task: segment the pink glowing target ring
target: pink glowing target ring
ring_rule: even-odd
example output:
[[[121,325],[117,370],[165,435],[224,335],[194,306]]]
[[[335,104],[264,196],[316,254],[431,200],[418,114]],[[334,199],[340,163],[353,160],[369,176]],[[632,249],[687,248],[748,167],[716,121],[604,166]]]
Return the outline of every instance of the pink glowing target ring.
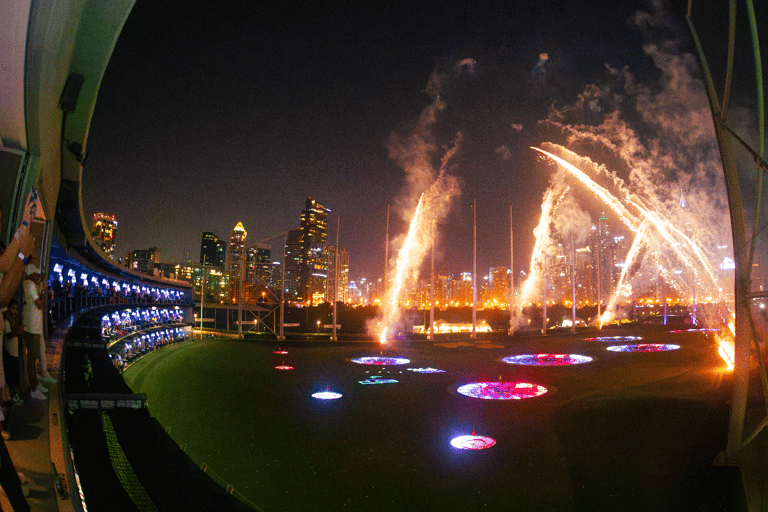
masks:
[[[658,352],[678,350],[681,346],[672,344],[635,344],[633,345],[618,345],[605,347],[607,350],[615,352],[628,352],[637,353]]]
[[[456,391],[460,394],[468,397],[489,400],[516,400],[532,398],[542,395],[548,392],[547,388],[538,384],[523,382],[495,382],[474,382],[460,386]]]
[[[601,337],[586,338],[585,341],[589,341],[608,342],[612,343],[633,342],[641,341],[645,338],[638,336],[605,336]]]
[[[561,366],[582,364],[590,362],[594,359],[591,357],[574,354],[526,354],[522,355],[518,355],[505,357],[500,360],[505,363],[532,366]]]
[[[402,365],[410,363],[409,359],[404,358],[381,356],[373,356],[371,357],[363,357],[352,359],[351,358],[351,362],[359,364],[384,366],[387,365]]]
[[[273,367],[278,370],[284,370],[282,371],[288,370],[292,370],[295,368],[284,364],[279,366]]]
[[[473,435],[464,435],[454,438],[449,442],[452,446],[459,449],[474,450],[481,450],[489,448],[496,444],[496,440],[492,438],[484,436],[476,436],[473,430]]]

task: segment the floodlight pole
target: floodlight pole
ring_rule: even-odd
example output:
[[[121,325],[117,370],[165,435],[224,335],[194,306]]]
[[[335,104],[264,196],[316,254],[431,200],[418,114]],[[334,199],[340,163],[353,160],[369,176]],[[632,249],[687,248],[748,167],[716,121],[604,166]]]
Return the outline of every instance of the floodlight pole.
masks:
[[[284,239],[284,243],[283,262],[282,266],[281,287],[280,312],[280,325],[279,330],[278,341],[282,341],[285,339],[284,332],[284,315],[285,293],[285,276],[286,258],[286,254],[287,236],[288,232],[286,231]]]
[[[201,299],[200,318],[200,322],[201,340],[203,337],[203,317],[204,297],[205,291],[206,269],[206,256],[204,253],[203,258],[203,263],[201,285]]]
[[[434,293],[435,277],[435,223],[433,218],[431,233],[431,272],[430,295],[430,323],[427,338],[429,340],[434,340],[434,303],[435,295]]]
[[[339,239],[340,221],[340,217],[337,217],[337,222],[336,245],[335,252],[334,275],[333,300],[333,317],[332,336],[331,341],[337,341],[337,311],[338,291],[339,285],[338,281],[339,273],[338,269],[339,259]]]
[[[477,240],[476,217],[476,198],[473,202],[473,274],[472,272],[473,280],[473,297],[472,320],[472,330],[470,336],[471,339],[476,338],[476,313],[477,307],[476,303],[477,299],[477,263],[476,259],[477,255]]]

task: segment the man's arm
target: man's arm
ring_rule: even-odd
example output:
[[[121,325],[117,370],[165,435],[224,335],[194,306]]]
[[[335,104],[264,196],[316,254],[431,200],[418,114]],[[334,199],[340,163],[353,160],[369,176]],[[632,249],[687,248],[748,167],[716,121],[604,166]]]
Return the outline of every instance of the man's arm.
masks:
[[[0,283],[0,307],[6,307],[15,294],[23,277],[24,271],[24,262],[18,256],[19,252],[27,259],[34,249],[34,240],[32,236],[27,233],[27,235],[19,238],[13,258],[9,269],[5,274],[3,279]],[[14,245],[13,241],[4,254],[9,254],[9,250]]]

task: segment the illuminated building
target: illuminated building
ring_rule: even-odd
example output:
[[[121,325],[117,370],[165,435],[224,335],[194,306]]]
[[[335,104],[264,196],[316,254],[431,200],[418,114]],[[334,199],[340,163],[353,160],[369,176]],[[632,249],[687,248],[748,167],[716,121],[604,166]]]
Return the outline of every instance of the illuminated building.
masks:
[[[135,250],[126,254],[126,266],[131,269],[151,275],[154,275],[154,269],[156,264],[159,264],[160,260],[160,252],[158,248],[151,248],[146,250]]]
[[[269,280],[272,266],[271,259],[271,246],[267,244],[256,244],[246,249],[246,267],[245,282],[249,284],[266,284]]]
[[[453,280],[453,288],[451,304],[453,306],[471,306],[473,302],[473,287],[472,274],[468,272],[464,272],[460,274],[460,280]]]
[[[115,236],[117,228],[117,222],[114,215],[109,215],[101,213],[94,213],[91,229],[91,234],[94,241],[102,250],[106,254],[112,259],[114,259]]]
[[[243,262],[245,250],[245,241],[247,236],[247,232],[241,222],[238,222],[231,232],[230,243],[227,251],[226,272],[229,279],[229,304],[237,304],[241,292],[240,288],[241,276],[243,269]]]
[[[288,230],[286,237],[285,256],[284,269],[285,277],[284,281],[286,298],[292,299],[296,299],[298,294],[301,256],[301,229]]]
[[[328,270],[329,268],[327,283],[327,297],[329,301],[333,301],[333,290],[336,285],[336,298],[337,302],[347,303],[349,299],[348,289],[349,285],[348,272],[349,274],[349,253],[342,249],[338,251],[338,274],[335,267],[336,261],[336,247],[332,246],[328,248]],[[334,283],[338,275],[338,284]]]
[[[200,263],[216,266],[222,269],[224,268],[226,261],[226,242],[218,239],[218,238],[213,232],[204,232],[202,236],[200,255]]]
[[[328,276],[328,262],[326,245],[327,231],[327,220],[330,210],[312,198],[307,198],[301,217],[300,227],[302,238],[302,249],[300,269],[299,294],[304,301],[321,302],[327,300],[326,293],[326,283]]]

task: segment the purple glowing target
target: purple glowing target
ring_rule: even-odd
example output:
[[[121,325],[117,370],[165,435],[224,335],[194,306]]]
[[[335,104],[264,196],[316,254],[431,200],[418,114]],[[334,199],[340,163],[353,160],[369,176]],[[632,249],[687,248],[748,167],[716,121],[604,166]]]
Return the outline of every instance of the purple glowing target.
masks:
[[[612,343],[633,342],[642,341],[644,337],[636,336],[605,336],[601,337],[586,338],[585,341],[589,341],[608,342]]]
[[[362,357],[350,360],[354,363],[369,365],[377,365],[381,366],[390,365],[401,365],[410,363],[410,360],[405,358],[392,357],[380,356],[374,356],[370,357]]]
[[[475,450],[481,450],[489,448],[496,444],[496,440],[492,438],[484,436],[477,436],[473,428],[472,435],[467,435],[459,436],[451,440],[450,443],[453,447],[460,449]]]
[[[275,369],[282,370],[292,370],[295,368],[284,364],[286,363],[283,361],[282,365],[274,367]]]
[[[510,356],[502,358],[501,361],[510,364],[537,366],[561,366],[582,364],[590,362],[594,359],[590,357],[574,354],[526,354],[522,355]]]
[[[544,394],[548,392],[547,388],[538,384],[523,382],[476,382],[463,385],[458,388],[457,392],[462,395],[472,398],[491,400],[515,400],[533,398]]]
[[[686,333],[707,332],[720,332],[720,329],[716,328],[689,328],[691,329],[675,330],[669,332],[672,333]]]
[[[658,352],[678,350],[681,346],[670,344],[635,344],[633,345],[618,345],[606,347],[608,351],[619,352],[643,353],[652,352]]]

